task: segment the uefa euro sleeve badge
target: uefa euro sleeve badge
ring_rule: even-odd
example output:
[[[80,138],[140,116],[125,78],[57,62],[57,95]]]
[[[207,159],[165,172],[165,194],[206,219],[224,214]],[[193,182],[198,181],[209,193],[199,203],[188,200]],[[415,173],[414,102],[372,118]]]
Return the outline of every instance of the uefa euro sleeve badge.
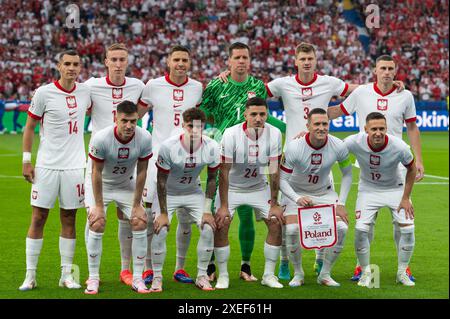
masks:
[[[298,218],[300,233],[300,241],[303,248],[308,249],[320,249],[334,246],[337,240],[335,206],[333,205],[318,205],[320,206],[304,207],[298,208]]]

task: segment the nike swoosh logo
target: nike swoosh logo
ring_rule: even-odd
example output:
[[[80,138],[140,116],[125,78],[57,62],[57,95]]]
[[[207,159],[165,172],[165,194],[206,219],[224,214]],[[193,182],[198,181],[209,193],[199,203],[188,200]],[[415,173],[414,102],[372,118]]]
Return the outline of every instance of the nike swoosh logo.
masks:
[[[69,116],[71,116],[77,113],[75,112],[69,112]]]
[[[137,256],[137,259],[141,260],[145,258],[147,256],[143,255],[145,256]]]
[[[181,107],[183,105],[181,104],[179,105],[173,105],[174,108]]]
[[[227,94],[223,95],[223,94],[218,97],[220,98],[224,98],[229,96],[231,94]]]
[[[95,255],[89,255],[89,257],[94,258],[95,258],[99,255],[97,254]]]
[[[291,249],[290,253],[295,253],[298,249],[298,248],[292,251]]]
[[[113,101],[113,105],[115,105],[121,103],[123,101],[119,101],[117,102]]]
[[[212,252],[214,250],[212,249],[206,249],[206,252]]]
[[[184,235],[190,234],[190,231],[186,232],[183,232]]]
[[[127,236],[127,239],[132,239],[134,237],[132,236]]]
[[[309,100],[312,98],[303,98],[302,101],[304,102]]]
[[[163,253],[156,253],[156,252],[153,254],[157,255],[161,255]]]

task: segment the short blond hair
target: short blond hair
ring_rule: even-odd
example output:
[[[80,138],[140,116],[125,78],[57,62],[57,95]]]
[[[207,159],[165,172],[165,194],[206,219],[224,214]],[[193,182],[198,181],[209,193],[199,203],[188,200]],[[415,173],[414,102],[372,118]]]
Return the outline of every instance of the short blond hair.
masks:
[[[302,52],[308,53],[313,52],[315,56],[316,55],[316,51],[314,46],[312,44],[304,42],[301,42],[296,48],[295,54],[296,56],[301,52]]]
[[[111,45],[106,49],[106,55],[105,53],[106,57],[109,51],[123,50],[127,52],[128,54],[128,49],[125,44],[121,43],[115,43]]]

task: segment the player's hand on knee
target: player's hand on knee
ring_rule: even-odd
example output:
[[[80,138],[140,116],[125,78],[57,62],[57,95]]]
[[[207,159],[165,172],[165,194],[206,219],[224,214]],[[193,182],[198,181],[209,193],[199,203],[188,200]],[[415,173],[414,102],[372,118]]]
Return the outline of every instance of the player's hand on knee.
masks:
[[[163,227],[167,227],[167,230],[169,230],[169,221],[167,213],[161,213],[154,221],[153,226],[154,224],[154,231],[156,234],[160,234],[159,233]]]
[[[336,213],[337,217],[340,217],[348,226],[349,221],[348,220],[348,215],[346,209],[344,205],[337,205],[336,208]]]
[[[405,85],[403,81],[402,81],[397,80],[393,82],[394,86],[397,87],[397,92],[401,92],[405,89]]]
[[[211,213],[204,213],[202,219],[201,225],[201,229],[203,229],[204,224],[208,224],[212,229],[214,232],[216,229],[216,223],[214,217]]]
[[[306,207],[313,206],[313,204],[312,200],[308,196],[304,196],[297,199],[297,202],[296,202],[298,206]]]
[[[30,163],[23,163],[23,175],[28,182],[32,183],[34,182],[34,178],[35,174],[33,165]]]
[[[417,182],[421,181],[424,177],[424,167],[422,163],[416,161],[416,165],[417,173],[415,179],[416,183]]]
[[[139,230],[144,229],[147,227],[147,214],[144,209],[141,205],[139,205],[132,208],[130,220],[132,227],[133,227]]]
[[[89,224],[90,229],[96,232],[103,232],[105,225],[105,215],[104,208],[95,206],[89,210],[88,218]]]
[[[215,215],[215,220],[217,228],[218,229],[220,229],[224,227],[225,225],[230,223],[230,219],[231,219],[229,211],[227,207],[225,207],[221,206],[217,211]]]
[[[227,77],[232,73],[228,70],[222,72],[216,77],[219,78],[221,82],[226,83],[228,83],[228,79]]]
[[[268,217],[270,222],[272,219],[276,219],[280,225],[281,225],[285,224],[285,220],[282,207],[278,205],[273,205],[275,206],[271,206]]]
[[[414,220],[414,211],[412,203],[410,199],[408,198],[402,198],[402,199],[398,208],[398,212],[403,209],[405,211],[405,215],[406,219]]]
[[[305,131],[300,131],[294,138],[294,139],[298,139],[303,137],[309,132]]]

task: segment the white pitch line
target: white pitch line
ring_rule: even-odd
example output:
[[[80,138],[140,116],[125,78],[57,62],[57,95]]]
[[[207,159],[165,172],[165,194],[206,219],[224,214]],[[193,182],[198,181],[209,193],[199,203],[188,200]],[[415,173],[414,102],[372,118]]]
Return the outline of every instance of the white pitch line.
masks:
[[[18,179],[22,179],[25,177],[21,176],[16,176],[4,175],[0,175],[0,178],[4,178],[8,179],[6,178]]]
[[[16,157],[22,155],[19,153],[15,154],[0,154],[0,157]]]
[[[447,180],[448,182],[449,178],[450,177],[437,176],[433,175],[429,175],[425,174],[424,176],[426,177],[438,179]]]

